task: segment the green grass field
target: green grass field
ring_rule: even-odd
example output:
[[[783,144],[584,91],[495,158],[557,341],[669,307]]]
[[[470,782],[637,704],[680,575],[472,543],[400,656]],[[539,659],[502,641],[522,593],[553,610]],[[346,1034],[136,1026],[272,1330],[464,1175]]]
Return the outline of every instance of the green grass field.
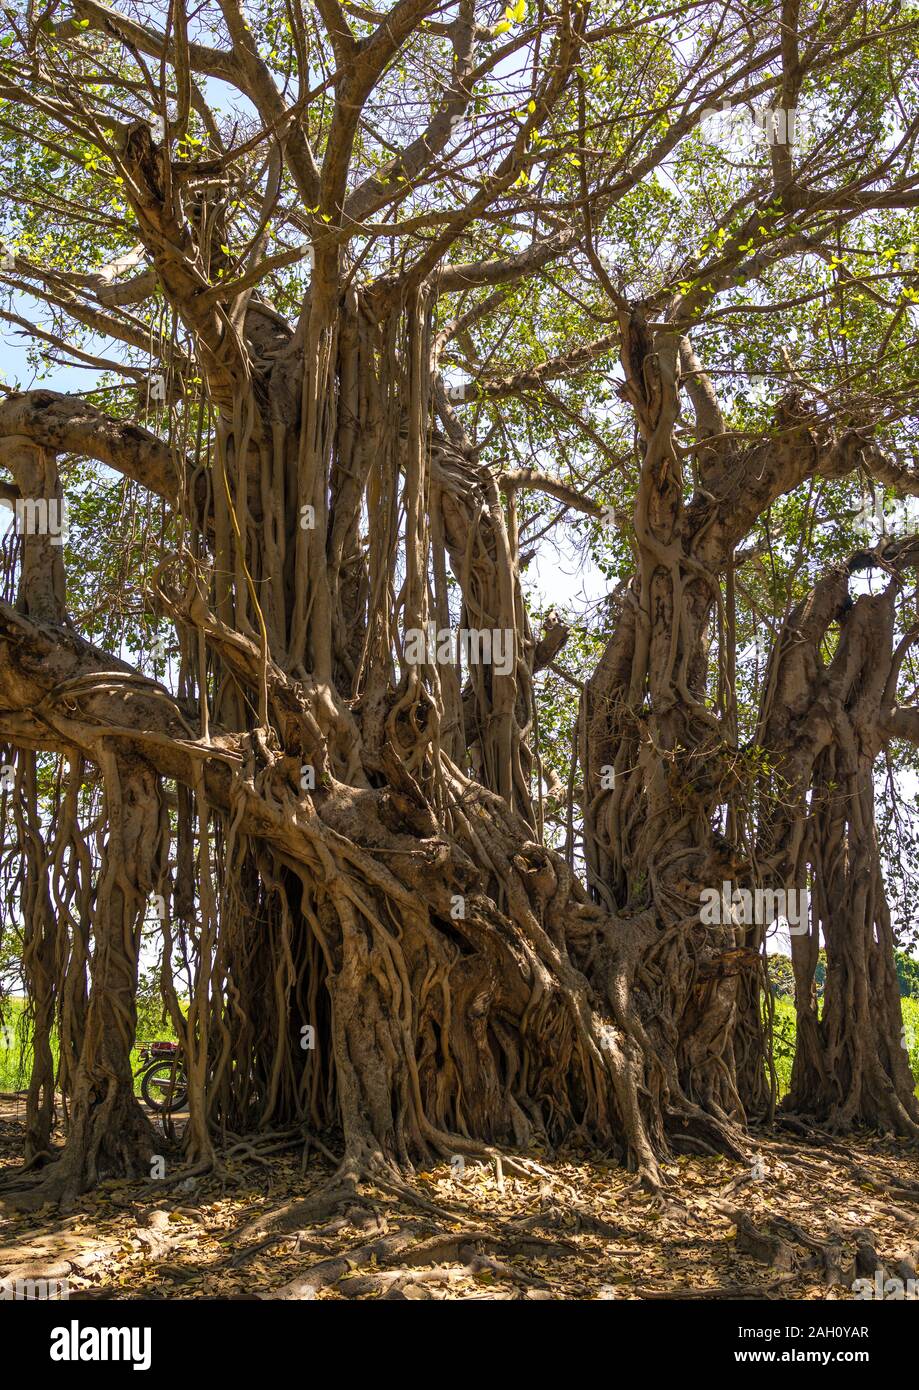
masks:
[[[775,1001],[775,1064],[780,1096],[786,1094],[790,1086],[791,1071],[794,1052],[795,1026],[795,1013],[793,1000],[786,996],[776,996]],[[913,1075],[919,1092],[919,999],[904,997],[901,1001],[907,1048]]]
[[[0,1018],[0,1091],[13,1091],[23,1089],[27,1086],[31,1056],[22,999],[7,999]],[[175,1033],[170,1023],[162,1024],[142,1017],[138,1025],[139,1037],[131,1056],[132,1071],[136,1071],[140,1063],[139,1048],[154,1039],[175,1040]],[[51,1043],[56,1064],[58,1051],[57,1034],[53,1033]],[[139,1091],[139,1083],[134,1088]]]

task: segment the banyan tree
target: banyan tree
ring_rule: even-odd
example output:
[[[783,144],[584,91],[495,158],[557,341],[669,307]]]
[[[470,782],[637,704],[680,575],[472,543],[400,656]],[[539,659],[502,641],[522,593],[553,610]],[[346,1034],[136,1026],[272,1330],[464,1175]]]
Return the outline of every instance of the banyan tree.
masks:
[[[704,919],[706,889],[807,893],[810,909],[791,931],[799,1038],[787,1111],[792,1123],[919,1133],[896,978],[891,876],[919,732],[913,691],[918,541],[911,533],[919,250],[919,110],[908,80],[919,20],[901,4],[659,4],[622,0],[397,0],[383,10],[356,0],[31,1],[5,13],[0,51],[0,136],[4,156],[0,317],[11,357],[0,405],[0,463],[8,512],[0,622],[4,933],[18,954],[32,1040],[24,1163],[6,1187],[25,1202],[73,1197],[103,1177],[144,1173],[158,1141],[133,1092],[138,973],[155,959],[161,1000],[187,1059],[190,1115],[182,1138],[189,1172],[214,1165],[224,1136],[294,1126],[327,1139],[354,1180],[458,1154],[581,1143],[633,1166],[654,1187],[671,1152],[745,1153],[749,1128],[776,1115],[766,964],[770,924],[733,908]],[[576,553],[595,583],[591,610],[539,603],[560,554]],[[813,986],[821,946],[828,970],[820,1007]]]

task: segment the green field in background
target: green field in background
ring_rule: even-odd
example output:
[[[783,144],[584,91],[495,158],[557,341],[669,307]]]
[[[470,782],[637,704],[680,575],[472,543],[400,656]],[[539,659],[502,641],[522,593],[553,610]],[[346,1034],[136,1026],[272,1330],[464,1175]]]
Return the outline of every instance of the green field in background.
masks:
[[[24,1014],[25,1002],[21,999],[8,999],[4,1004],[0,1018],[0,1091],[21,1090],[27,1088],[31,1056],[26,1021]],[[132,1071],[136,1072],[140,1064],[139,1048],[155,1039],[176,1041],[176,1036],[170,1022],[159,1024],[141,1019],[138,1039],[131,1054]],[[58,1053],[57,1031],[52,1033],[51,1045],[56,1065]],[[139,1083],[135,1083],[135,1090],[139,1093]]]

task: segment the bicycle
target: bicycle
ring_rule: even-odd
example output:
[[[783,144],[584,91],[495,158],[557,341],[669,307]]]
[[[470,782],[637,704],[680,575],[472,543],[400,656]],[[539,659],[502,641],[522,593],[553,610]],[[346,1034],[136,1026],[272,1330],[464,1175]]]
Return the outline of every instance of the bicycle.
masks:
[[[158,1113],[170,1114],[182,1109],[187,1101],[188,1087],[186,1071],[179,1044],[165,1041],[156,1041],[140,1049],[141,1064],[135,1076],[140,1080],[142,1098],[147,1106]]]

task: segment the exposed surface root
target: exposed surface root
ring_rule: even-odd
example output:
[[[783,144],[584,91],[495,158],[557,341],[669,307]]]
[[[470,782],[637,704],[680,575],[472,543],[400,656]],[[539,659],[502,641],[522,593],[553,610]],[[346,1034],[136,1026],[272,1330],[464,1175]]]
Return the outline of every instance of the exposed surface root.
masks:
[[[666,1201],[643,1189],[636,1175],[612,1164],[537,1155],[540,1173],[497,1172],[493,1162],[468,1160],[460,1181],[457,1167],[444,1162],[391,1186],[337,1183],[333,1164],[315,1158],[304,1175],[296,1148],[273,1154],[267,1167],[243,1149],[222,1158],[222,1170],[200,1176],[189,1193],[151,1181],[107,1181],[80,1199],[66,1222],[47,1210],[36,1219],[0,1206],[0,1279],[13,1269],[69,1279],[71,1297],[269,1297],[334,1299],[577,1298],[846,1298],[856,1277],[884,1289],[887,1279],[909,1279],[919,1251],[919,1224],[897,1202],[919,1184],[919,1163],[907,1148],[865,1137],[854,1150],[836,1141],[823,1147],[763,1132],[755,1138],[759,1163],[753,1170],[721,1157],[689,1157],[665,1165]],[[20,1140],[9,1121],[0,1132],[11,1160]],[[263,1147],[254,1136],[235,1136],[233,1143]]]

